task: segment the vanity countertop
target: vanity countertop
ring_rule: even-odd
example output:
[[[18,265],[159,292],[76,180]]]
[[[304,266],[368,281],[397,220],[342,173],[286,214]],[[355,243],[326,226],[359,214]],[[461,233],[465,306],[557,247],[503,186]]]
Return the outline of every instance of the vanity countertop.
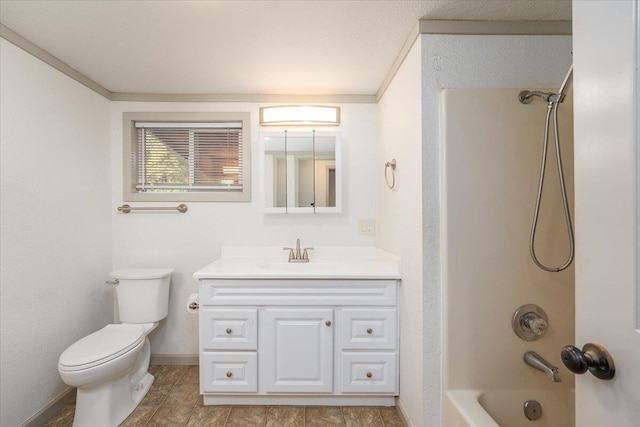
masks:
[[[400,258],[378,248],[372,247],[317,247],[309,253],[309,263],[288,263],[288,252],[282,250],[282,246],[277,247],[223,247],[221,257],[212,263],[195,272],[193,278],[200,279],[353,279],[400,279]]]

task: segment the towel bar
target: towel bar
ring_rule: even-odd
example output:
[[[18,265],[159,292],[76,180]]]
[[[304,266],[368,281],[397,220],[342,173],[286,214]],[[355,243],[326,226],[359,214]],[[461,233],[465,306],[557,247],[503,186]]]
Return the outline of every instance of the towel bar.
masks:
[[[131,212],[135,210],[140,211],[159,211],[176,210],[181,213],[186,213],[189,207],[185,204],[181,204],[176,207],[132,207],[128,204],[124,204],[116,209],[119,211],[126,214]]]

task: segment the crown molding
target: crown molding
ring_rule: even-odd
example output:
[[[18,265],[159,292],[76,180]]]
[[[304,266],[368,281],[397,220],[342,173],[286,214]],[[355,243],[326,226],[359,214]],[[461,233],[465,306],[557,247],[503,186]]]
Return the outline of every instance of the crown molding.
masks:
[[[20,48],[44,62],[90,89],[108,99],[112,98],[112,92],[102,86],[89,78],[74,68],[62,61],[43,49],[33,43],[16,32],[0,23],[0,36]]]
[[[241,102],[264,103],[286,103],[303,104],[326,103],[376,103],[376,95],[341,94],[325,95],[272,94],[173,94],[169,93],[165,94],[153,93],[125,93],[113,92],[111,99],[113,101],[161,102]]]
[[[111,101],[160,102],[250,102],[281,103],[376,103],[376,95],[348,94],[309,95],[291,94],[190,94],[158,93],[130,93],[112,92],[89,78],[74,68],[62,61],[16,32],[0,23],[0,36],[30,54],[48,64],[62,73]]]

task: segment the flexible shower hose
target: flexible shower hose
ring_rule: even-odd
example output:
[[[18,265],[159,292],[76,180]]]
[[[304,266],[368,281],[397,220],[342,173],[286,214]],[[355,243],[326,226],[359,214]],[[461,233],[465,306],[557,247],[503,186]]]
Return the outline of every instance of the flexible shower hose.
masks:
[[[563,170],[559,140],[558,121],[558,110],[559,102],[550,101],[548,106],[545,123],[544,146],[543,144],[542,161],[538,189],[530,237],[530,254],[535,264],[540,268],[549,272],[559,272],[565,270],[572,262],[574,258],[575,244],[572,224],[565,184]],[[558,267],[548,267],[541,263],[538,259],[535,252],[535,239],[541,199],[543,189],[546,165],[546,160],[548,148],[550,118],[553,113],[553,118],[554,136],[556,152],[556,157],[565,218],[570,246],[568,258],[564,264]]]

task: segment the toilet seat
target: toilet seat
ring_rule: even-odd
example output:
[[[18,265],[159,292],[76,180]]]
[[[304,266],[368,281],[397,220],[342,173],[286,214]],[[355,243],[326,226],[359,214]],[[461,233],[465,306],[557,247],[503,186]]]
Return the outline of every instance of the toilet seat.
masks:
[[[60,357],[59,362],[59,369],[63,371],[79,371],[97,366],[113,360],[139,346],[144,340],[146,336],[146,330],[142,325],[136,324],[111,324],[79,340],[64,351]]]

